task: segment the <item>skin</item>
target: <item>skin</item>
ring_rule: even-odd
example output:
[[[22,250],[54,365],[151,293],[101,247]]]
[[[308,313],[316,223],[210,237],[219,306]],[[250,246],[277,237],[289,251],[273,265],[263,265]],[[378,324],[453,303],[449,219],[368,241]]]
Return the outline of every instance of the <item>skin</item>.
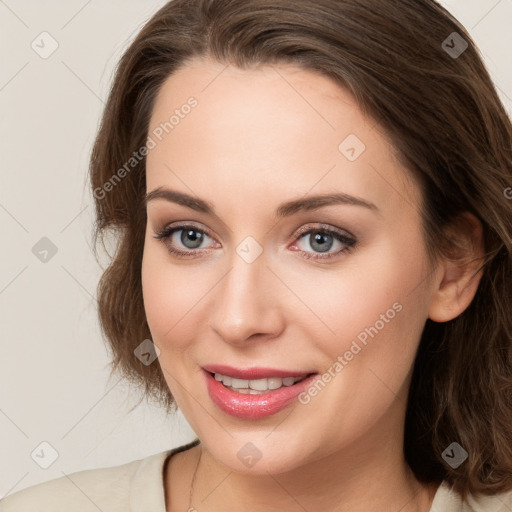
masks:
[[[190,483],[202,448],[202,456],[195,482],[192,504],[199,511],[228,510],[234,502],[238,511],[326,510],[355,512],[372,510],[429,511],[437,486],[421,486],[406,463],[402,450],[406,401],[416,350],[427,318],[444,322],[460,314],[473,298],[480,277],[470,278],[471,268],[442,260],[432,269],[428,264],[420,217],[421,192],[407,170],[398,163],[383,131],[360,111],[349,93],[324,76],[288,65],[243,70],[204,59],[195,59],[169,77],[159,92],[150,120],[149,133],[193,95],[199,103],[147,156],[147,193],[163,186],[212,202],[216,217],[159,198],[149,202],[142,275],[145,310],[165,379],[183,414],[200,439],[202,445],[170,458],[164,475],[167,511],[188,510]],[[216,363],[242,368],[267,367],[324,373],[367,326],[373,326],[396,302],[403,307],[308,404],[295,403],[278,413],[259,420],[237,419],[221,411],[208,396],[200,366]],[[328,206],[278,219],[273,214],[283,201],[340,191],[376,204],[378,211],[349,204]],[[306,259],[323,254],[308,235],[295,235],[302,226],[322,231],[318,223],[357,239],[350,251],[338,253],[345,246],[334,238],[327,252],[338,255],[328,260]],[[163,227],[182,222],[207,232],[199,250],[182,245],[179,231],[165,241],[153,238]],[[349,161],[337,147],[350,134],[356,134],[367,148],[355,161]],[[236,253],[237,246],[250,235],[264,251],[250,264]],[[236,454],[249,441],[259,449],[263,457],[250,469],[242,464]],[[468,247],[481,251],[481,226],[469,217]],[[168,252],[168,247],[197,251],[192,257],[179,258]]]

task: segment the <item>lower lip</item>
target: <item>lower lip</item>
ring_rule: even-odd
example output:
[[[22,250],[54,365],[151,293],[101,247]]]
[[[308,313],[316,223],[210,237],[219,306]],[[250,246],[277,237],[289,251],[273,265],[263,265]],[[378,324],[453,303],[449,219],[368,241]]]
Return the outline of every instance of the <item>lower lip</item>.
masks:
[[[246,394],[233,391],[224,386],[221,382],[216,380],[211,374],[203,370],[206,380],[206,385],[211,399],[222,411],[238,418],[247,419],[258,419],[266,417],[279,412],[295,401],[296,397],[310,387],[314,380],[320,376],[318,374],[314,374],[291,386],[284,386],[278,389],[259,394]]]

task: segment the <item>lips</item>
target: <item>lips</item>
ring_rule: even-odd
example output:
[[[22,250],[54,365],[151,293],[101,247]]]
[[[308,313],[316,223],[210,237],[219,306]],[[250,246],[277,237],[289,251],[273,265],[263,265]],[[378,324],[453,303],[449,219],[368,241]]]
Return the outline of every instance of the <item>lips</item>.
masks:
[[[212,402],[223,412],[237,418],[254,420],[263,418],[277,413],[287,407],[298,403],[297,396],[310,387],[316,379],[321,378],[318,373],[288,371],[264,368],[255,368],[247,370],[238,370],[225,366],[208,366],[203,368],[203,373],[207,390]],[[282,378],[303,376],[302,380],[292,385],[254,394],[241,393],[228,388],[214,377],[215,372],[230,376],[236,379],[255,380],[280,376]]]

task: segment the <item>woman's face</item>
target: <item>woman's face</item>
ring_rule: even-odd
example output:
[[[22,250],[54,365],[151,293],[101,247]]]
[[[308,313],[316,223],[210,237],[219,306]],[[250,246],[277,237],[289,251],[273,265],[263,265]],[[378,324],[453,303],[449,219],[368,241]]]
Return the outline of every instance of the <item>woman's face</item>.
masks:
[[[391,148],[379,126],[362,114],[349,94],[326,77],[286,65],[245,70],[197,59],[171,76],[162,87],[154,107],[148,132],[154,144],[147,157],[147,192],[170,190],[177,194],[155,197],[147,202],[147,224],[142,270],[144,303],[152,338],[160,352],[158,362],[177,404],[206,449],[223,464],[241,473],[283,472],[342,450],[360,459],[384,449],[391,436],[400,447],[411,368],[433,295],[421,226],[419,189],[392,155]],[[217,381],[203,368],[215,365],[229,366],[220,372],[228,377],[247,377],[256,394],[234,391]],[[277,378],[285,372],[298,377],[313,373],[314,377],[290,387]],[[166,228],[175,230],[165,239],[154,238]],[[236,373],[247,369],[271,369],[253,374]],[[248,382],[230,380],[245,391]],[[175,199],[179,195],[187,198],[188,206]]]

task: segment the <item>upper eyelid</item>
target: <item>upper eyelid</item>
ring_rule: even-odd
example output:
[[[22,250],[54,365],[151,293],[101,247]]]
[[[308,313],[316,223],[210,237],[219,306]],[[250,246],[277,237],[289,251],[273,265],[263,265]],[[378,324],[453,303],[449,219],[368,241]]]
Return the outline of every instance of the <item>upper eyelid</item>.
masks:
[[[317,226],[307,226],[299,228],[299,230],[295,230],[291,235],[295,234],[296,237],[306,234],[311,231],[323,231],[331,233],[337,234],[346,238],[351,238],[355,239],[355,236],[346,229],[338,228],[328,225],[324,223],[317,223]]]
[[[175,223],[165,224],[160,228],[155,230],[159,232],[170,231],[177,231],[185,229],[191,227],[199,231],[203,232],[212,238],[215,238],[210,234],[211,232],[209,229],[202,227],[195,223],[195,221],[178,221]]]

